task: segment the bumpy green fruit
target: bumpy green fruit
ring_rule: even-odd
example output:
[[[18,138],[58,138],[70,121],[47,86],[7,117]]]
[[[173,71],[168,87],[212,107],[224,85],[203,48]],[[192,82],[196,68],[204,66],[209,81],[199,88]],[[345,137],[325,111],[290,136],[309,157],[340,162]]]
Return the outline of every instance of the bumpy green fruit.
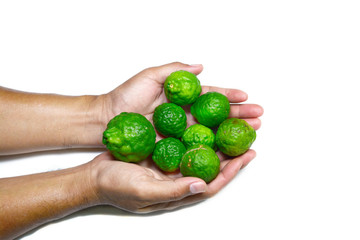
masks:
[[[240,155],[244,153],[249,149],[256,138],[256,131],[244,120],[235,118],[227,119],[221,123],[216,134],[216,143],[220,151],[230,156],[236,156]]]
[[[131,113],[123,112],[116,116],[108,122],[107,128],[103,134],[103,143],[116,159],[127,162],[138,162],[148,157],[152,152],[154,148],[155,144],[156,135],[155,130],[150,121],[140,114],[136,113]]]
[[[215,150],[215,135],[211,129],[203,125],[199,124],[195,124],[186,129],[181,139],[184,144],[186,148],[188,148],[196,144],[204,144],[209,146]]]
[[[180,138],[184,132],[186,128],[187,124],[187,119],[185,111],[179,106],[175,104],[171,103],[164,103],[155,108],[153,116],[153,120],[156,130],[160,133],[165,136],[170,137]]]
[[[156,143],[154,151],[153,150],[152,158],[156,165],[162,170],[168,172],[172,172],[176,171],[179,167],[180,162],[186,150],[185,146],[182,144],[180,140],[175,138],[170,137],[161,140]]]
[[[188,176],[197,177],[202,179],[208,183],[215,179],[218,174],[220,170],[220,161],[217,155],[214,150],[210,147],[206,145],[200,144],[195,144],[187,150],[187,151],[183,156],[180,165],[180,170],[183,176]]]
[[[199,97],[196,101],[191,107],[191,114],[196,118],[198,122],[210,128],[216,127],[229,116],[230,110],[230,104],[228,98],[224,95],[220,93],[216,92],[207,92]]]
[[[196,75],[190,72],[184,70],[180,70],[170,74],[167,78],[164,84],[164,90],[165,94],[169,101],[178,105],[182,106],[190,104],[194,102],[200,94],[202,89],[199,81]]]

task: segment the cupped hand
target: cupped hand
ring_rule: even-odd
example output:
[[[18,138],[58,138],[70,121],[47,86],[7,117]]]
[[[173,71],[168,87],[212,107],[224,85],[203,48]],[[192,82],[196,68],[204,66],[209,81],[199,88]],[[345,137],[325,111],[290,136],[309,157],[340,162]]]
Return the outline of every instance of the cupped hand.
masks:
[[[164,93],[163,85],[168,75],[175,71],[184,70],[191,72],[197,75],[203,70],[202,65],[189,65],[177,62],[172,63],[156,67],[149,68],[142,71],[128,80],[112,91],[105,95],[104,100],[102,115],[106,118],[102,122],[107,122],[116,115],[122,112],[136,112],[143,115],[152,122],[152,118],[155,108],[159,105],[168,101]],[[211,86],[202,86],[202,94],[211,91],[219,92],[227,96],[231,104],[230,117],[235,117],[244,119],[257,130],[260,127],[261,123],[259,119],[263,112],[262,107],[256,104],[238,104],[247,100],[247,94],[241,90],[215,87]],[[195,124],[197,122],[190,113],[189,107],[184,107],[187,114],[187,120],[188,126]],[[164,137],[158,134],[158,140]]]
[[[189,205],[206,199],[214,195],[233,179],[241,168],[250,162],[256,156],[255,151],[249,150],[244,154],[231,160],[223,160],[221,163],[221,170],[218,176],[211,182],[207,184],[201,179],[193,177],[174,177],[153,169],[135,164],[115,161],[109,152],[105,152],[97,157],[91,162],[93,173],[93,185],[100,204],[106,204],[114,206],[124,210],[136,213],[145,213],[163,210],[171,210],[183,206]]]

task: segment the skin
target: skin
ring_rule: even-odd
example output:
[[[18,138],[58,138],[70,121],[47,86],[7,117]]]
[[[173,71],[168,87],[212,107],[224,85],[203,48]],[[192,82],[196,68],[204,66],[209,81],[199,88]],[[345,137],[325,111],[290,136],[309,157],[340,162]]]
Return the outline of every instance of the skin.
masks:
[[[159,171],[149,159],[142,161],[139,165],[117,161],[106,151],[87,163],[76,167],[57,171],[0,179],[0,239],[11,239],[43,224],[66,216],[82,209],[98,205],[111,205],[124,210],[137,213],[145,213],[162,210],[169,210],[201,201],[213,196],[232,180],[235,175],[255,157],[255,151],[250,150],[244,154],[231,160],[219,153],[221,164],[221,170],[217,178],[208,184],[198,178],[182,177],[179,173],[169,174]],[[202,70],[202,65],[188,65],[178,62],[145,69],[107,94],[96,96],[79,96],[75,97],[45,94],[24,93],[0,87],[0,155],[6,155],[65,148],[104,147],[101,142],[103,132],[108,121],[122,111],[137,112],[146,116],[151,122],[154,108],[167,100],[163,92],[163,83],[170,73],[182,69],[198,75]],[[232,104],[230,117],[243,118],[257,130],[261,124],[259,118],[263,112],[261,106],[254,104],[238,104],[247,100],[247,94],[240,90],[203,86],[203,93],[210,91],[217,91],[227,96]],[[188,125],[196,123],[187,108]],[[163,137],[157,134],[157,141]]]

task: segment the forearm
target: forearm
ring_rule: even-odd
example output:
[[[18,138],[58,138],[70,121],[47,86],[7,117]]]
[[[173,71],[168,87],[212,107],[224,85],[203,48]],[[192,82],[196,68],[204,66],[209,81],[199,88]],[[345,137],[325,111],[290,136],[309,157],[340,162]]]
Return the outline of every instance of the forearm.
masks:
[[[101,115],[95,112],[102,108],[98,106],[100,102],[96,96],[80,96],[76,97],[51,94],[36,94],[20,92],[2,88],[0,88],[0,155],[11,154],[35,151],[66,148],[73,147],[92,147],[101,146],[101,134],[105,125],[97,116]]]
[[[91,180],[91,170],[88,163],[74,168],[52,172],[31,175],[11,178],[0,179],[0,239],[11,239],[47,222],[58,219],[77,211],[98,204],[98,200],[96,191]]]

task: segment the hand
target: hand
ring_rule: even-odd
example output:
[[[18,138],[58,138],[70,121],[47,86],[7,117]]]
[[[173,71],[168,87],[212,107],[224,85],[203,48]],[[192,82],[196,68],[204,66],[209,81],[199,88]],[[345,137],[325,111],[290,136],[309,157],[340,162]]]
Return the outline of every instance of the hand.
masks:
[[[170,210],[178,207],[195,203],[208,198],[214,195],[233,179],[240,169],[249,163],[255,156],[255,151],[249,150],[244,154],[231,160],[224,160],[222,157],[221,170],[217,178],[207,185],[204,181],[198,178],[190,177],[178,177],[166,174],[153,167],[146,167],[138,165],[114,160],[110,153],[106,152],[100,155],[90,162],[94,177],[92,181],[99,200],[99,204],[108,204],[122,209],[128,211],[138,213],[145,213],[163,210]]]
[[[103,122],[106,123],[116,115],[122,112],[136,112],[141,114],[151,121],[152,121],[152,116],[156,107],[161,104],[168,101],[163,90],[163,85],[168,75],[177,70],[185,70],[198,75],[203,69],[202,65],[188,65],[176,62],[160,66],[146,69],[137,74],[109,93],[103,96],[103,104],[99,104],[103,107],[102,111],[96,111],[101,113],[103,118]],[[234,104],[247,101],[247,94],[240,90],[230,89],[208,86],[202,86],[202,94],[211,91],[219,92],[227,96],[231,104],[230,118],[231,117],[243,118],[257,130],[260,127],[261,123],[258,117],[262,116],[263,110],[261,106],[254,104]],[[190,108],[186,108],[188,126],[195,124],[197,122],[190,113]],[[163,138],[159,134],[157,140]]]

